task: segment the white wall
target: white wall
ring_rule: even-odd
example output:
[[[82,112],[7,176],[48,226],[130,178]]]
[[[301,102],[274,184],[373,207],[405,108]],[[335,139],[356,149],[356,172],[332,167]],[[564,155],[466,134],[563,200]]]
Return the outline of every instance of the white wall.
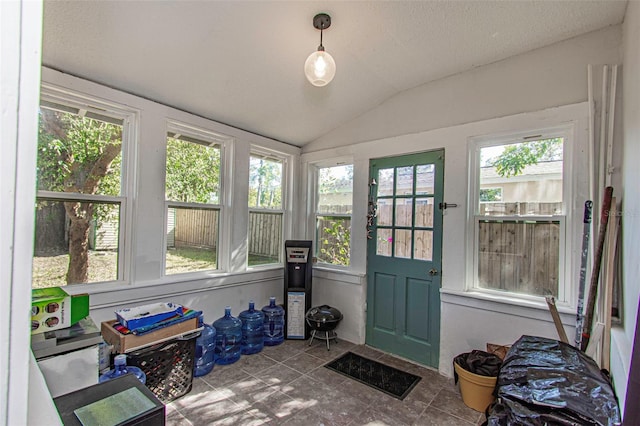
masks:
[[[640,183],[640,119],[640,64],[640,2],[630,1],[628,6],[623,27],[623,52],[624,58],[623,81],[624,88],[623,101],[623,143],[624,161],[623,166],[624,192],[622,202],[622,217],[623,237],[622,241],[623,273],[623,292],[622,296],[623,312],[623,324],[612,331],[612,345],[611,372],[622,408],[624,411],[627,384],[630,368],[631,352],[633,345],[637,319],[637,310],[640,293],[640,264],[638,260],[640,256]],[[637,395],[633,395],[637,402]]]
[[[573,171],[577,177],[569,208],[575,216],[581,218],[584,200],[588,198],[587,155],[588,109],[587,66],[591,64],[620,63],[621,26],[616,26],[592,33],[419,87],[396,96],[375,109],[304,147],[302,157],[303,165],[331,158],[351,158],[354,162],[354,201],[353,206],[351,272],[366,273],[366,220],[368,163],[369,159],[445,148],[445,201],[458,204],[459,208],[447,209],[443,224],[443,249],[440,372],[452,376],[452,360],[455,355],[475,349],[484,349],[487,342],[502,344],[511,343],[524,334],[558,338],[545,301],[525,302],[489,297],[465,291],[469,285],[465,270],[466,213],[468,180],[467,161],[467,144],[470,137],[553,125],[561,122],[574,121],[579,142],[574,157]],[[576,291],[566,295],[566,303],[557,304],[568,335],[574,335]],[[568,224],[568,234],[573,245],[572,258],[567,261],[567,272],[578,271],[581,224],[576,221]],[[343,285],[326,278],[323,282],[327,292],[344,292]],[[343,326],[342,334],[357,335],[363,324],[357,323],[348,330]],[[366,293],[365,289],[359,292],[364,300],[349,302],[354,306],[366,306]],[[351,312],[363,321],[364,315]]]
[[[338,325],[336,329],[339,338],[358,344],[365,343],[365,328],[366,318],[365,313],[366,293],[365,278],[364,274],[337,274],[329,271],[314,269],[312,287],[312,306],[317,306],[325,304],[337,308],[343,315],[343,319]]]
[[[30,286],[24,284],[31,281],[31,258],[33,251],[33,210],[35,191],[35,177],[37,126],[37,108],[39,97],[41,42],[42,2],[34,1],[0,2],[0,36],[1,42],[0,79],[2,113],[0,117],[0,139],[2,143],[2,155],[0,161],[0,348],[0,386],[3,390],[0,396],[0,424],[21,425],[28,423],[28,381],[38,374],[29,374],[35,364],[30,364],[29,341],[30,334],[29,317],[31,298]],[[48,413],[51,424],[55,424],[57,415],[51,404],[45,405],[42,412]]]
[[[539,112],[522,114],[458,126],[353,145],[339,149],[339,154],[353,158],[354,165],[354,197],[351,262],[356,273],[364,274],[366,265],[366,233],[364,219],[366,215],[368,162],[374,158],[445,148],[445,160],[444,197],[447,202],[458,204],[458,208],[448,209],[443,220],[442,299],[440,369],[443,374],[452,375],[451,361],[455,355],[474,349],[483,349],[487,342],[503,344],[511,343],[524,334],[532,334],[556,338],[556,331],[544,301],[524,302],[466,292],[468,285],[465,262],[467,187],[467,152],[468,140],[471,136],[519,131],[557,125],[561,123],[574,122],[578,142],[574,151],[572,168],[578,177],[573,190],[571,207],[574,214],[580,213],[583,201],[587,195],[586,163],[587,123],[588,111],[587,104],[583,103],[549,109]],[[332,276],[326,273],[320,282],[325,294],[331,294],[336,303],[346,303],[353,309],[366,306],[366,278],[360,281],[363,288],[359,290],[344,285],[339,277],[341,273],[336,271]],[[357,320],[341,324],[341,334],[360,337],[355,343],[365,342],[362,331],[365,321],[364,311],[350,310],[342,313]],[[571,231],[569,241],[575,248],[568,269],[578,262],[581,223],[576,221],[567,225]],[[575,308],[571,305],[572,293],[568,303],[557,303],[568,334],[572,333]],[[336,154],[335,150],[303,154],[303,161],[311,162]],[[318,287],[314,282],[314,304]],[[353,299],[360,294],[361,300]]]
[[[305,146],[302,152],[308,152],[360,142],[381,139],[392,136],[414,133],[525,112],[536,111],[550,107],[575,103],[587,100],[587,64],[615,64],[620,62],[621,26],[613,26],[523,54],[432,82],[406,91],[385,101],[377,107]]]

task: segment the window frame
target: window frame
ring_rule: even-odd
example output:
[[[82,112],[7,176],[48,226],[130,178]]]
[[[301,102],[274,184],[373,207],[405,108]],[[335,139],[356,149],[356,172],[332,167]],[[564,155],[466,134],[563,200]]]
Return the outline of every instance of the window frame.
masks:
[[[252,270],[281,268],[284,264],[284,243],[286,239],[285,230],[289,228],[288,223],[290,215],[286,212],[289,200],[289,178],[288,180],[290,165],[289,156],[273,150],[268,149],[255,145],[251,145],[248,159],[250,164],[252,157],[259,157],[279,161],[282,165],[280,191],[281,189],[281,204],[280,209],[251,207],[247,197],[247,206],[248,210],[247,223],[247,262],[246,266],[247,270]],[[277,263],[262,264],[253,266],[249,265],[249,253],[250,219],[251,213],[277,214],[281,214],[281,227],[280,231],[281,242],[278,254],[279,260]]]
[[[354,185],[356,173],[355,162],[351,157],[345,158],[330,159],[309,164],[309,178],[312,196],[310,200],[310,220],[310,229],[312,233],[314,267],[318,266],[322,268],[344,271],[354,270],[353,263],[351,259],[353,244],[353,229],[351,229],[349,243],[350,252],[349,255],[349,265],[343,265],[321,262],[318,258],[319,249],[318,238],[317,225],[319,217],[332,217],[346,219],[350,219],[351,225],[353,224],[353,209]],[[352,191],[351,195],[352,199],[352,208],[350,214],[344,213],[327,212],[321,213],[318,210],[320,197],[319,190],[319,169],[344,166],[350,166],[353,168]]]
[[[135,166],[137,159],[136,138],[139,132],[140,120],[140,114],[138,110],[115,102],[109,101],[74,90],[61,87],[42,81],[38,106],[54,109],[58,105],[59,111],[83,115],[92,114],[96,119],[105,118],[117,119],[122,122],[120,192],[118,196],[94,194],[72,193],[36,189],[36,197],[35,201],[78,202],[94,201],[98,203],[120,205],[119,220],[117,275],[116,280],[66,284],[74,286],[94,286],[98,285],[104,288],[105,284],[113,284],[118,285],[131,283],[132,263],[132,241],[134,214],[132,206],[132,197],[135,192]]]
[[[576,177],[573,172],[573,151],[577,143],[575,124],[571,122],[540,128],[534,128],[472,137],[468,138],[468,163],[469,177],[467,207],[466,280],[465,291],[483,294],[495,298],[539,302],[544,301],[544,296],[485,288],[479,287],[478,270],[478,254],[479,222],[487,216],[479,216],[480,176],[480,152],[482,148],[547,139],[556,137],[563,138],[562,209],[561,214],[543,215],[524,215],[494,216],[496,220],[511,220],[541,222],[558,221],[560,225],[559,236],[558,277],[558,293],[556,300],[560,306],[571,306],[575,291],[572,278],[572,239],[568,234],[568,230],[573,229],[574,218],[573,195]]]
[[[229,246],[229,233],[226,226],[229,207],[228,202],[229,196],[227,192],[231,183],[227,171],[231,169],[227,153],[234,138],[199,126],[194,126],[183,121],[172,119],[167,119],[166,124],[164,144],[165,148],[165,156],[164,171],[165,175],[164,190],[164,212],[162,272],[161,276],[165,279],[190,279],[205,275],[226,273],[229,268],[229,257],[225,254],[228,250],[224,249]],[[208,142],[208,147],[217,146],[220,151],[220,169],[218,203],[203,203],[174,201],[166,199],[166,163],[167,139],[176,135],[183,136],[203,142]],[[167,231],[170,208],[182,208],[218,211],[218,233],[216,253],[216,269],[197,270],[167,274],[166,264],[167,256],[167,244],[168,240]],[[195,141],[184,140],[186,142],[199,143]]]

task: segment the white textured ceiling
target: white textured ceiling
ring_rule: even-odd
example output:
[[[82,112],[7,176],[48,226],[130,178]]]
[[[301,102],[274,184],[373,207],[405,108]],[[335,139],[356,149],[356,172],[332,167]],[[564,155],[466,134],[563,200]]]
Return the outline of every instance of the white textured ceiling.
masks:
[[[396,94],[419,85],[585,33],[622,22],[627,1],[610,0],[550,1],[330,1],[72,1],[44,0],[43,65],[135,94],[233,126],[288,143],[301,146],[375,107]],[[324,46],[337,62],[337,75],[330,84],[322,88],[311,86],[304,77],[303,66],[306,57],[318,47],[320,34],[312,25],[313,15],[324,11],[332,17],[332,26],[324,32]]]

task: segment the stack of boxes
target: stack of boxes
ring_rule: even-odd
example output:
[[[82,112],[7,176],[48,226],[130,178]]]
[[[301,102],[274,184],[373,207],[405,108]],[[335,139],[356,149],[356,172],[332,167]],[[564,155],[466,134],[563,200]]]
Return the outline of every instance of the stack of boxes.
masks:
[[[89,316],[89,294],[71,295],[59,287],[32,289],[31,334],[31,348],[52,396],[56,397],[98,383],[98,346],[102,341],[100,331]]]

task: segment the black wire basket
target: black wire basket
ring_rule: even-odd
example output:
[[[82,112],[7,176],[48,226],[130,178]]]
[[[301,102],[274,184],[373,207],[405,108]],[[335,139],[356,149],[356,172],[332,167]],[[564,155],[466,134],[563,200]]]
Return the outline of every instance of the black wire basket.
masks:
[[[139,367],[146,375],[146,386],[165,404],[170,402],[190,392],[193,380],[196,340],[200,333],[199,331],[185,336],[127,353],[127,364]]]

